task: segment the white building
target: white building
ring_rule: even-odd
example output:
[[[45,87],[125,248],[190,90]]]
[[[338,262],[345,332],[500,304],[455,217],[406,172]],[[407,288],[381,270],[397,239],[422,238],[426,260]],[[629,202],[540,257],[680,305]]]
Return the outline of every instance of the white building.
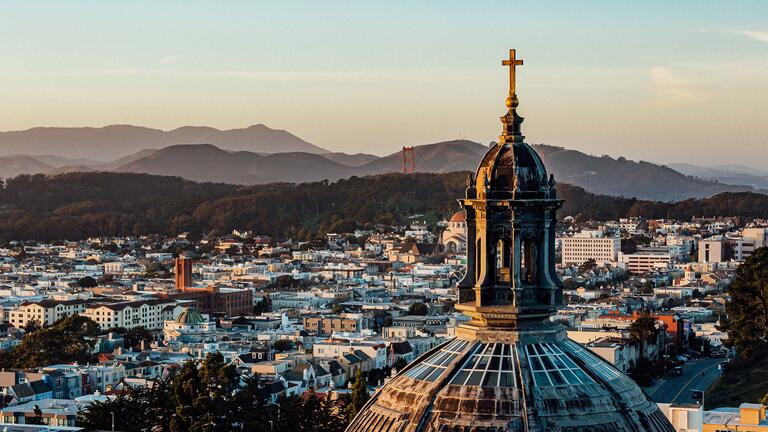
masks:
[[[8,312],[8,323],[16,327],[24,326],[29,321],[36,320],[41,326],[49,326],[62,318],[75,314],[82,314],[86,309],[84,300],[69,300],[65,301],[49,300],[42,300],[34,302],[23,302],[16,308]]]
[[[441,234],[441,243],[447,252],[458,253],[466,252],[467,233],[466,216],[466,211],[462,210],[453,214],[451,218],[447,223],[447,227]]]
[[[667,247],[640,247],[635,253],[629,254],[619,253],[619,262],[629,271],[640,274],[655,270],[668,269],[674,261],[672,254]]]
[[[567,265],[573,264],[578,265],[590,260],[594,260],[598,265],[602,266],[608,263],[617,261],[619,253],[621,249],[621,238],[614,236],[605,236],[602,231],[588,231],[584,230],[571,237],[566,237],[562,238],[562,264]]]
[[[202,341],[216,329],[216,323],[201,314],[194,308],[186,308],[173,320],[168,320],[164,322],[164,337],[166,341],[197,342]]]
[[[754,226],[750,228],[744,228],[742,233],[742,237],[746,240],[753,242],[755,249],[768,245],[768,228],[762,227],[755,228]]]
[[[163,330],[164,321],[173,319],[176,302],[173,300],[152,299],[106,304],[89,305],[83,314],[97,323],[104,330],[116,327],[128,328],[143,327],[148,330]]]

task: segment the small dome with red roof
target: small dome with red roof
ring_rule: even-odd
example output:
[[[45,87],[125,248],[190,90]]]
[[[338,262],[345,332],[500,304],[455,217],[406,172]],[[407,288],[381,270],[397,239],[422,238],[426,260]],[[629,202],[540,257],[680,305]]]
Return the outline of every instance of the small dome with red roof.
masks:
[[[464,210],[460,210],[453,214],[450,220],[450,222],[454,223],[458,223],[465,222],[466,220],[466,211]]]

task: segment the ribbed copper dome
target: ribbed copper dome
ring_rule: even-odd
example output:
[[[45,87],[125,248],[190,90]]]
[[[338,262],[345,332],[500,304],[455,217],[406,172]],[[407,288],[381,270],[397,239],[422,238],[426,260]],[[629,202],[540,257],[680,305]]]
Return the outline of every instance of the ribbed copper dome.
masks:
[[[597,431],[674,432],[673,428],[654,402],[650,401],[633,381],[587,349],[555,332],[554,340],[545,336],[540,342],[536,336],[525,337],[517,343],[454,339],[425,354],[402,371],[375,395],[348,428],[348,432],[386,432],[457,431],[468,432],[535,431],[592,432]]]
[[[204,318],[196,308],[188,307],[183,310],[176,319],[175,322],[179,324],[198,324],[204,322]]]

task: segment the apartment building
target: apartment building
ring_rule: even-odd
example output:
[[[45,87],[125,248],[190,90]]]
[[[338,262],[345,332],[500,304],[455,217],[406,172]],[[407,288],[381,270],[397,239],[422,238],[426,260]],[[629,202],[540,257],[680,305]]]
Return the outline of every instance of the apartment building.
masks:
[[[168,299],[149,299],[127,302],[108,303],[89,305],[83,314],[97,323],[105,330],[110,328],[121,327],[128,329],[142,326],[148,330],[162,330],[164,321],[173,319],[176,301]]]
[[[14,309],[8,311],[8,323],[16,327],[24,326],[29,321],[36,320],[40,325],[47,326],[51,325],[60,319],[75,314],[83,314],[86,308],[86,303],[82,300],[42,300],[40,301],[26,301],[21,303]]]
[[[303,318],[304,330],[311,334],[318,335],[322,335],[326,336],[338,332],[359,333],[362,329],[361,320],[359,317],[341,316],[334,315],[330,316],[309,316]]]

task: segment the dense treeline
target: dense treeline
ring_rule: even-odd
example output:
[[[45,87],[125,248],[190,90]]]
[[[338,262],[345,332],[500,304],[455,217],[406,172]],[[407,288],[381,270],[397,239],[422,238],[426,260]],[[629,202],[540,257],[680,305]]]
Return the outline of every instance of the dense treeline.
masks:
[[[386,175],[350,178],[331,183],[326,181],[301,184],[275,184],[247,187],[224,184],[190,182],[182,178],[123,173],[71,173],[54,176],[24,175],[5,181],[0,192],[0,241],[27,239],[47,240],[76,239],[100,235],[136,235],[150,233],[174,234],[182,232],[222,234],[236,228],[245,229],[279,238],[309,239],[331,231],[345,231],[377,224],[405,223],[409,215],[421,213],[431,220],[448,216],[459,207],[455,200],[464,194],[466,172],[444,174]],[[572,215],[580,218],[614,219],[627,216],[670,217],[689,219],[693,216],[723,216],[768,217],[768,196],[755,193],[724,193],[708,199],[696,199],[673,203],[665,203],[591,194],[578,187],[560,184],[557,191],[565,203],[560,215]]]
[[[47,240],[60,239],[79,239],[97,235],[112,235],[141,234],[173,231],[177,218],[190,213],[202,202],[235,192],[237,187],[231,185],[189,182],[179,178],[132,174],[102,173],[73,173],[55,176],[35,175],[23,175],[6,180],[0,194],[1,219],[0,224],[0,240],[29,239]]]
[[[89,431],[108,430],[115,426],[117,430],[129,432],[149,431],[166,432],[217,432],[240,431],[269,432],[311,432],[316,431],[341,432],[365,403],[368,397],[368,392],[359,373],[348,395],[338,395],[338,399],[316,394],[312,387],[300,397],[279,399],[277,404],[270,403],[268,390],[258,376],[249,375],[241,377],[234,366],[226,362],[220,353],[209,354],[200,364],[190,361],[185,362],[178,372],[147,387],[136,387],[126,386],[126,390],[113,399],[94,402],[78,415],[78,425]]]
[[[93,348],[100,329],[97,323],[86,317],[77,314],[61,319],[49,327],[41,327],[37,321],[31,320],[24,327],[25,333],[20,344],[9,350],[0,352],[0,368],[34,368],[42,365],[61,364],[76,362],[83,364],[93,360]]]

